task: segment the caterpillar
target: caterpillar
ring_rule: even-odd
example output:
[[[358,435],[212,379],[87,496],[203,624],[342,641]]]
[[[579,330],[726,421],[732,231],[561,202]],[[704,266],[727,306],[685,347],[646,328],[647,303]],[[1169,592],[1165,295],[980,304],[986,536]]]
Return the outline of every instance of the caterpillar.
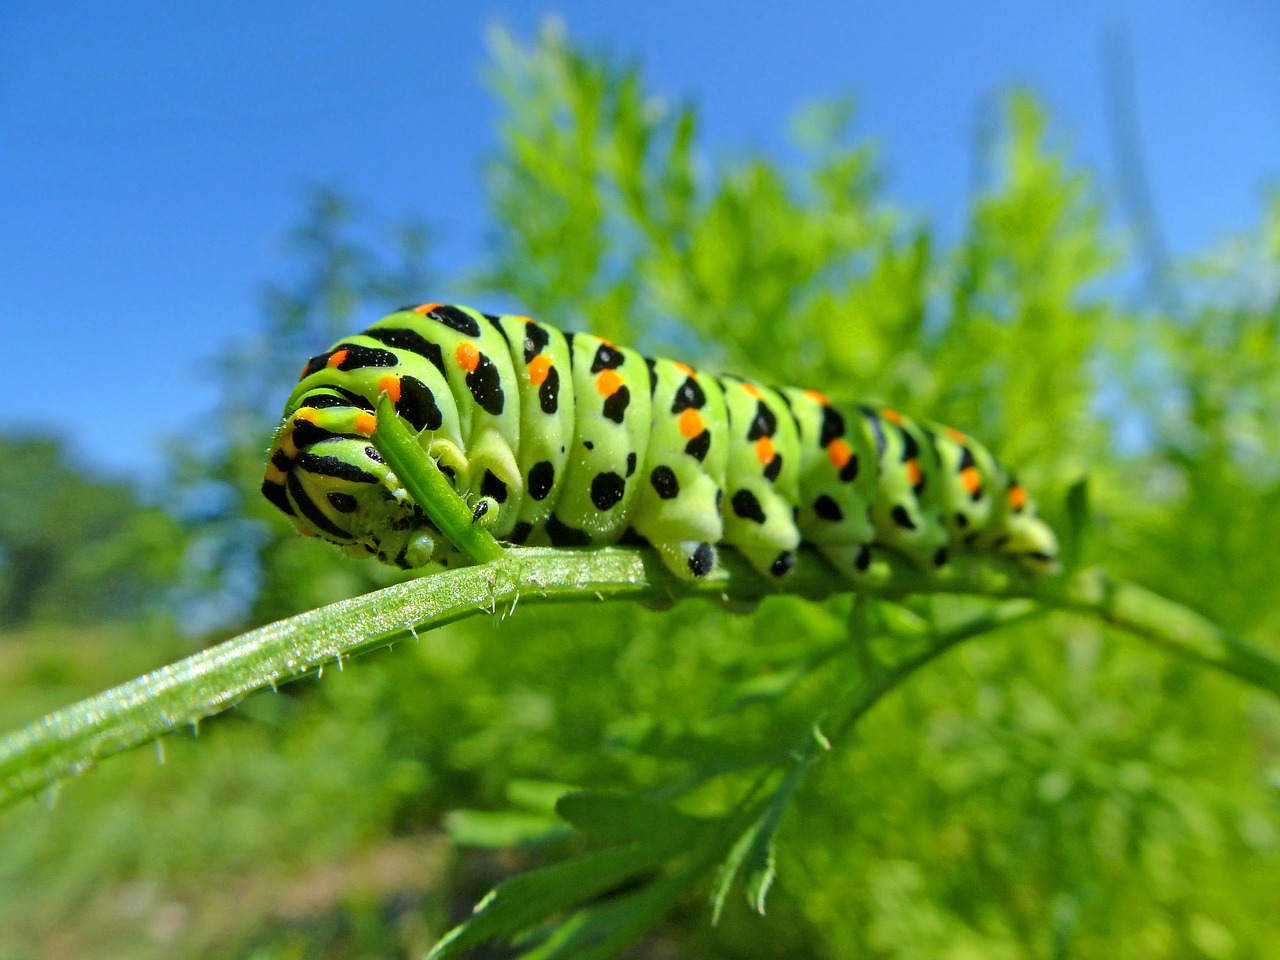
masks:
[[[451,560],[451,548],[372,446],[375,404],[384,392],[449,480],[498,539],[514,544],[584,547],[617,543],[651,545],[680,578],[703,578],[716,567],[718,546],[736,549],[763,575],[786,578],[803,541],[852,578],[870,566],[873,545],[899,551],[921,568],[940,568],[956,550],[1006,555],[1037,574],[1057,568],[1057,541],[1026,491],[983,445],[958,430],[865,404],[836,404],[816,390],[768,386],[735,376],[704,374],[679,361],[649,358],[590,334],[568,333],[519,315],[492,316],[466,307],[430,303],[399,310],[307,362],[271,445],[262,492],[302,533],[332,542],[348,553],[408,569]]]

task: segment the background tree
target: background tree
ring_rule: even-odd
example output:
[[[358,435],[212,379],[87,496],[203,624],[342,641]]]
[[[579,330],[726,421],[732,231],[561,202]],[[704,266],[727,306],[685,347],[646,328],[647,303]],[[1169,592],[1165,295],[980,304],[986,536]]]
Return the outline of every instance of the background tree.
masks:
[[[363,317],[422,296],[429,283],[426,229],[411,222],[382,229],[368,224],[353,201],[329,187],[312,188],[302,222],[287,236],[287,247],[295,262],[291,278],[269,284],[264,290],[262,335],[221,358],[214,368],[222,386],[219,407],[208,421],[213,427],[200,446],[175,445],[172,457],[176,511],[192,530],[186,597],[198,622],[223,627],[266,622],[389,583],[393,578],[376,564],[349,564],[328,552],[311,550],[260,496],[264,454],[288,393],[306,359],[359,326]]]
[[[182,529],[165,511],[146,504],[128,483],[96,479],[74,464],[60,440],[31,436],[0,436],[0,629],[12,629],[40,622],[83,623],[136,620],[165,611],[183,545]]]

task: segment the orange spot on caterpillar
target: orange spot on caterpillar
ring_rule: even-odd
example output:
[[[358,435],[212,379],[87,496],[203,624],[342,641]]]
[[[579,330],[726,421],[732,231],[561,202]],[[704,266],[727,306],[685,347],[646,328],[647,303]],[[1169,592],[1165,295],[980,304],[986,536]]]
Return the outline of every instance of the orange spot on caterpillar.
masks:
[[[742,386],[747,393],[754,398],[759,399],[762,397],[762,392],[756,385],[748,382],[743,382]]]
[[[480,354],[476,347],[472,344],[468,342],[463,342],[456,347],[455,355],[459,366],[469,372],[473,372],[479,364]]]
[[[308,374],[310,370],[310,362],[304,365],[298,379],[300,381],[305,378]]]
[[[889,408],[884,408],[882,411],[883,417],[898,426],[905,426],[905,417],[899,412]]]
[[[314,408],[306,407],[297,411],[294,416],[294,422],[301,421],[314,424],[318,413]]]
[[[612,396],[617,390],[623,386],[623,380],[615,370],[609,369],[602,370],[596,380],[596,386],[601,395],[607,398]]]
[[[826,395],[816,390],[807,389],[803,392],[807,397],[823,405],[830,405],[830,400]]]
[[[528,365],[529,376],[531,383],[535,386],[541,386],[546,379],[549,372],[552,366],[550,359],[544,355],[540,354],[532,359]]]
[[[960,470],[959,477],[962,485],[967,492],[972,494],[981,488],[982,482],[980,473],[976,467],[971,466]]]
[[[852,451],[848,443],[842,439],[838,438],[830,443],[827,449],[830,460],[834,467],[838,470],[843,469],[852,457]]]
[[[298,529],[299,534],[305,537],[314,537],[316,534],[313,532],[302,529]]]
[[[413,308],[413,312],[420,315],[427,315],[441,305],[437,303],[426,303]]]
[[[965,433],[953,428],[946,428],[946,434],[950,439],[959,444],[967,444],[969,439]]]
[[[679,414],[678,425],[680,432],[686,439],[690,439],[701,434],[705,428],[704,422],[700,413],[692,408],[687,408]]]
[[[336,368],[346,360],[348,355],[348,351],[345,349],[337,351],[331,355],[327,362],[328,368]]]
[[[914,487],[920,482],[921,476],[921,468],[918,460],[912,459],[905,462],[904,466],[909,484]]]
[[[362,412],[356,415],[354,422],[356,432],[366,436],[373,435],[377,425],[377,418],[372,414],[366,412]]]
[[[676,361],[674,365],[678,370],[687,376],[690,377],[696,378],[697,374],[691,367],[681,362]]]
[[[767,465],[773,460],[776,455],[775,447],[771,438],[765,435],[757,440],[755,446],[756,457],[762,465]]]
[[[1015,484],[1009,488],[1009,503],[1012,510],[1016,512],[1020,511],[1025,507],[1027,500],[1027,495],[1025,490],[1019,485]]]
[[[379,380],[379,389],[380,393],[385,393],[393,403],[399,403],[401,396],[401,387],[400,378],[393,376],[385,376]]]

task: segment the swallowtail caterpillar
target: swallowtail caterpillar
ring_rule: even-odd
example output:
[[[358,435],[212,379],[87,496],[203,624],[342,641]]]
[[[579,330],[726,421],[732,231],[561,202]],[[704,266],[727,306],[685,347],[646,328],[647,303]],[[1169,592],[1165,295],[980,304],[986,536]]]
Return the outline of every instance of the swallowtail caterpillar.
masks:
[[[1010,556],[1035,573],[1057,568],[1057,541],[1026,492],[981,444],[958,430],[864,405],[834,403],[816,390],[763,385],[734,376],[712,376],[670,359],[651,359],[590,334],[568,334],[520,315],[492,316],[464,307],[430,303],[400,310],[308,361],[273,440],[262,491],[305,534],[323,538],[356,557],[370,556],[405,569],[453,559],[453,547],[430,522],[371,444],[375,405],[384,393],[453,486],[497,539],[515,544],[585,547],[617,543],[650,544],[678,577],[700,579],[716,568],[718,547],[733,548],[764,576],[786,578],[800,543],[808,543],[852,579],[868,568],[873,544],[898,551],[923,568],[941,567],[956,550]]]

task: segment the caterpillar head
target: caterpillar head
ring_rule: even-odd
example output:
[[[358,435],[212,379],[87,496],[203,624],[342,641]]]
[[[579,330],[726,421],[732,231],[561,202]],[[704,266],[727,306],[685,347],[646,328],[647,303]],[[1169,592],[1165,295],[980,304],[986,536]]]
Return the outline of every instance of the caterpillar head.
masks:
[[[303,407],[287,418],[278,430],[269,456],[262,491],[265,497],[288,516],[302,535],[319,537],[338,546],[351,556],[362,558],[373,557],[406,570],[428,564],[441,537],[366,437],[373,424],[354,422],[368,415],[357,411]]]
[[[1032,573],[1043,575],[1055,574],[1060,568],[1058,542],[1053,529],[1037,515],[1034,504],[1024,490],[1014,479],[1009,482],[1007,510],[998,525],[999,535],[992,547],[1000,553],[1015,559]]]
[[[999,552],[1012,557],[1031,572],[1040,575],[1051,575],[1060,569],[1057,538],[1052,529],[1037,516],[1010,516],[1007,526],[1007,538],[998,548]]]

